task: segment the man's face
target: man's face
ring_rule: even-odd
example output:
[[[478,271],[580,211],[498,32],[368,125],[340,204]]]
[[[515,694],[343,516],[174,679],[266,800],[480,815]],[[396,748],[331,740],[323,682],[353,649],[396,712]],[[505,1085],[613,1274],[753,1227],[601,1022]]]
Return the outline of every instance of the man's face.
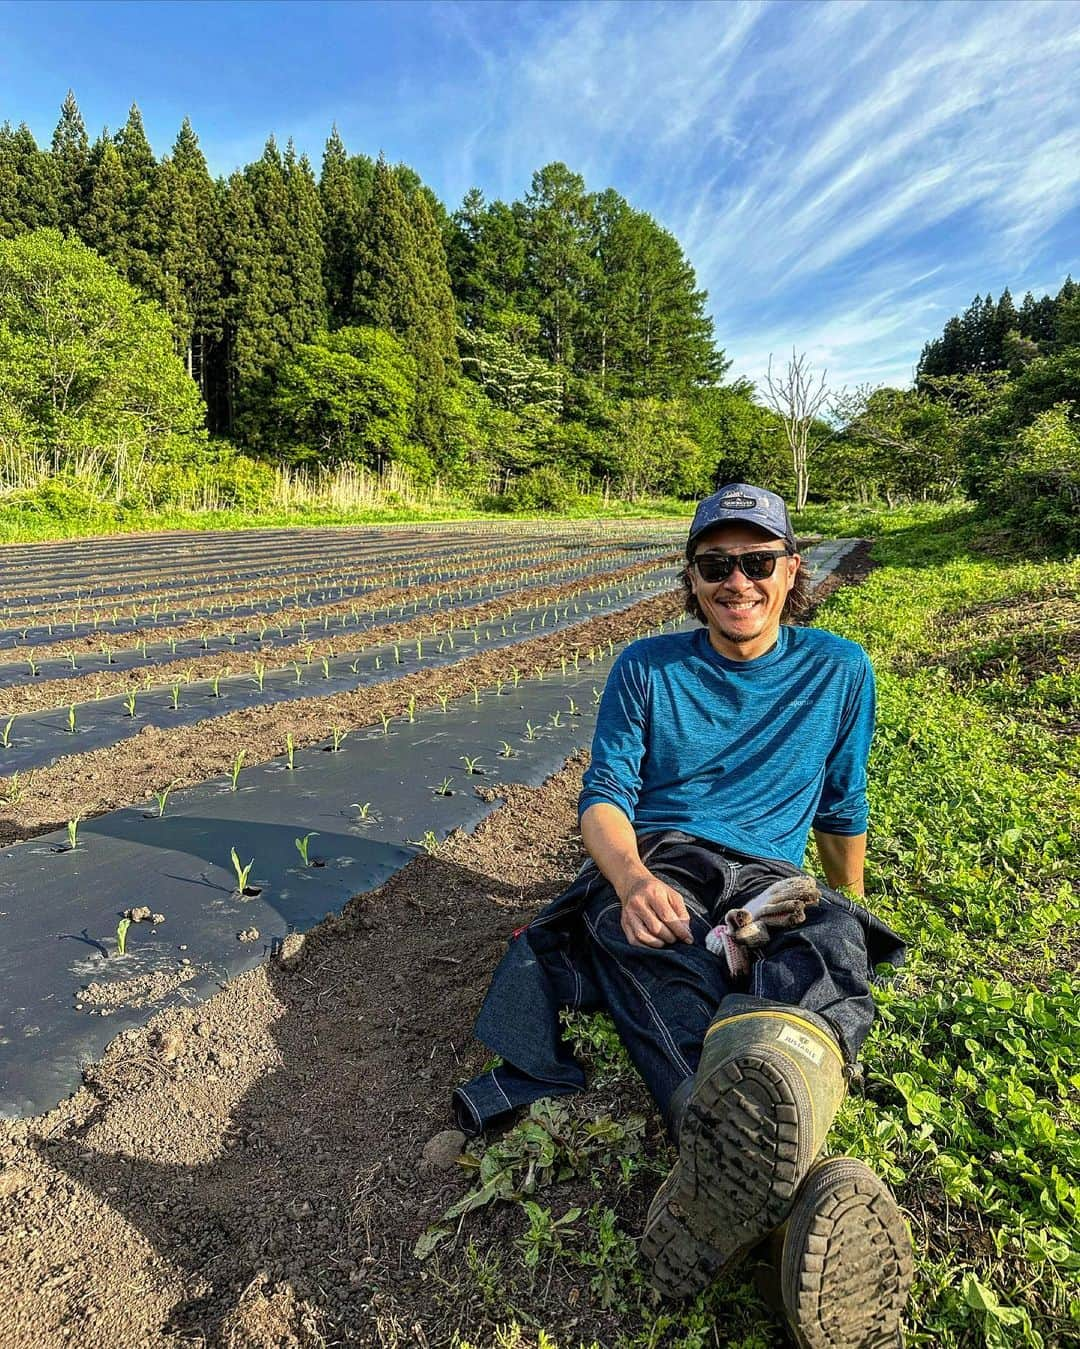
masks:
[[[690,569],[691,586],[708,624],[711,642],[715,649],[732,659],[752,659],[768,651],[776,642],[781,614],[802,560],[795,556],[778,558],[772,575],[762,580],[749,580],[738,567],[724,581],[704,582],[695,565]],[[783,541],[752,525],[731,523],[717,526],[705,532],[698,541],[694,553],[695,560],[707,552],[740,556],[749,552],[778,550],[784,547]]]

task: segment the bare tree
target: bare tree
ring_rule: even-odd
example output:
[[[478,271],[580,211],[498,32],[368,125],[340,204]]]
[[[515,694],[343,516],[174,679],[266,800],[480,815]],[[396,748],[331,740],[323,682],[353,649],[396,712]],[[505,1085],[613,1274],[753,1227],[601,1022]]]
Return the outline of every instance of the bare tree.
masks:
[[[810,463],[815,452],[839,433],[840,425],[830,425],[823,431],[814,427],[828,416],[845,419],[851,397],[845,390],[832,391],[826,383],[826,370],[816,377],[806,353],[796,353],[795,348],[783,371],[774,373],[771,353],[765,380],[764,400],[766,404],[782,421],[791,453],[796,482],[796,510],[804,509],[808,495]]]

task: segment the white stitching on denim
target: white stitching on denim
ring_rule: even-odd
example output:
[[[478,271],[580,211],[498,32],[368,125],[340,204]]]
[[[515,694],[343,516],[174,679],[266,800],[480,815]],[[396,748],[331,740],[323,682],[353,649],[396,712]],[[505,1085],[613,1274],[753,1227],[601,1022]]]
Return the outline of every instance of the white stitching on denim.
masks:
[[[508,1108],[512,1109],[513,1105],[499,1083],[495,1075],[495,1069],[493,1068],[490,1073],[493,1083],[506,1103]]]
[[[574,991],[572,1009],[577,1010],[581,1002],[581,980],[579,972],[573,963],[572,963],[564,950],[560,950],[559,954],[563,962],[573,979],[574,983]]]
[[[693,1070],[680,1053],[666,1025],[660,1016],[646,990],[631,972],[609,950],[607,953],[620,971],[637,989],[643,1000],[651,1017],[661,1034],[661,1040],[666,1042],[673,1060],[686,1076],[693,1076]],[[601,945],[595,926],[586,913],[584,920],[594,940]],[[610,905],[601,912],[607,913],[615,905]]]

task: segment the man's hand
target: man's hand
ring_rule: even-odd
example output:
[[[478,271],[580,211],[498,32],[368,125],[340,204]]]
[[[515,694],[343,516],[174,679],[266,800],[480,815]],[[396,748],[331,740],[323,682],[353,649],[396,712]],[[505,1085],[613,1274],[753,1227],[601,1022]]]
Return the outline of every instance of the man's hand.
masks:
[[[646,874],[632,883],[620,898],[622,906],[621,926],[630,944],[658,948],[681,941],[690,945],[693,941],[688,912],[682,896],[674,889],[652,874]]]

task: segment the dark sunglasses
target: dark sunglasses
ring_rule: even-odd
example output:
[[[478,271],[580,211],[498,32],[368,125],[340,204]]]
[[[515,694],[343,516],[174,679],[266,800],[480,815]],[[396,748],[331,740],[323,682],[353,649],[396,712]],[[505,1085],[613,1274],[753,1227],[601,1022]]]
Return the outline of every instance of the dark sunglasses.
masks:
[[[773,575],[777,559],[791,555],[788,549],[749,552],[737,556],[719,553],[706,552],[695,557],[693,564],[702,580],[708,582],[717,582],[729,578],[737,566],[749,580],[763,580]]]

